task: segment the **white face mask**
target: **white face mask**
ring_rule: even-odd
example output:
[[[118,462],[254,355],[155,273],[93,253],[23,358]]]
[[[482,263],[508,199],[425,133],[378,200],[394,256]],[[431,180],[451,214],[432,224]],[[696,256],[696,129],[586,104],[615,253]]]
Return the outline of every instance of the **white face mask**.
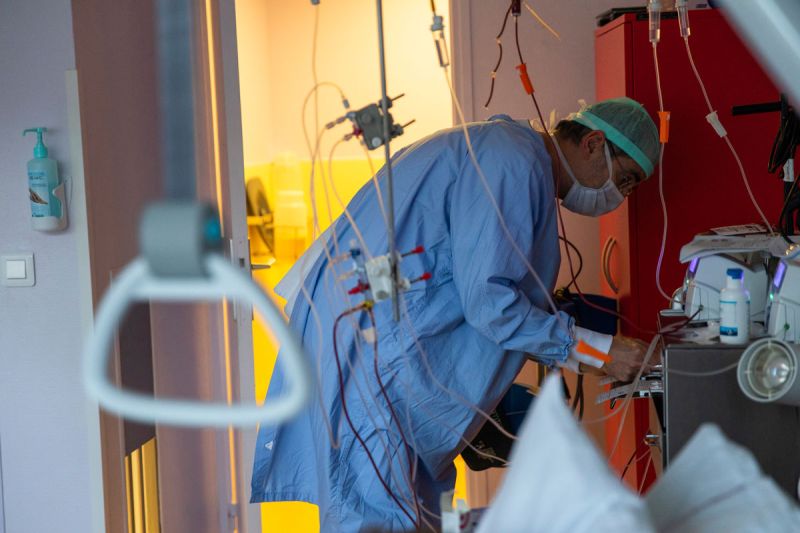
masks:
[[[564,207],[576,213],[588,216],[600,216],[614,210],[624,201],[624,197],[617,187],[612,178],[613,173],[612,162],[607,142],[603,146],[608,169],[608,178],[602,187],[595,189],[583,185],[578,181],[557,142],[553,136],[555,149],[565,169],[574,183],[561,203]]]

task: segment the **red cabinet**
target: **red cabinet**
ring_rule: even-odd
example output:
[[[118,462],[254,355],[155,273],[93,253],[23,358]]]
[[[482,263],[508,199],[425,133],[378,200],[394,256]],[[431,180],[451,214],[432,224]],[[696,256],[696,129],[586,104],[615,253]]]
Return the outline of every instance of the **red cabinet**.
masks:
[[[664,19],[658,51],[665,109],[671,112],[670,136],[664,159],[664,190],[669,220],[667,241],[661,276],[662,287],[669,294],[682,283],[686,267],[678,262],[679,249],[697,233],[713,227],[761,221],[748,196],[732,154],[705,119],[707,107],[691,67],[676,19]],[[766,172],[770,149],[779,124],[778,114],[732,116],[732,106],[773,101],[780,97],[776,88],[717,10],[690,11],[692,52],[710,98],[741,157],[757,200],[772,223],[776,222],[782,205],[783,182]],[[657,172],[615,211],[599,220],[602,255],[601,280],[602,293],[619,299],[621,314],[645,330],[656,330],[658,311],[669,304],[658,292],[655,277],[663,227]],[[658,100],[652,47],[649,42],[647,17],[628,14],[596,30],[596,100],[622,96],[629,96],[643,104],[657,123]],[[648,400],[635,400],[612,463],[620,470],[631,454],[638,454],[646,432],[657,428]],[[633,468],[637,475],[626,478],[631,485],[646,487],[653,481],[653,472],[644,460]],[[620,417],[611,418],[606,425],[607,447],[613,446]],[[622,333],[650,340],[648,335],[622,322]]]
[[[663,289],[669,294],[681,284],[686,268],[678,262],[679,248],[697,233],[712,227],[761,221],[748,196],[735,161],[725,143],[705,120],[707,109],[699,86],[692,72],[676,19],[664,19],[662,23],[662,36],[658,51],[665,109],[671,112],[670,138],[664,156],[664,191],[669,219],[667,242],[661,277]],[[754,194],[770,221],[776,223],[782,204],[783,187],[780,179],[767,173],[767,164],[773,139],[780,124],[778,114],[732,116],[731,107],[738,105],[774,101],[780,96],[778,91],[718,10],[690,11],[692,52],[712,102],[746,168]],[[657,313],[668,304],[656,289],[655,276],[663,225],[657,172],[626,201],[625,206],[600,220],[601,249],[605,250],[601,284],[604,294],[618,297],[623,315],[647,330],[656,329]],[[596,100],[627,95],[643,104],[657,122],[658,101],[652,47],[648,40],[647,19],[628,14],[596,30]],[[642,337],[646,336],[623,323],[622,333]]]

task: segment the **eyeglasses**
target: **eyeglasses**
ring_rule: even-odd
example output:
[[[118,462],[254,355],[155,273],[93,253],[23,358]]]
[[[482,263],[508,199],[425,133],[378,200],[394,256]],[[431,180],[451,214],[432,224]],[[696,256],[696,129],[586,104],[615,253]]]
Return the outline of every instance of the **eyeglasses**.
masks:
[[[620,190],[629,189],[630,192],[643,181],[646,179],[642,172],[630,168],[623,164],[620,157],[617,152],[617,149],[609,141],[608,146],[613,160],[617,162],[621,171],[621,177],[618,181],[617,185]]]

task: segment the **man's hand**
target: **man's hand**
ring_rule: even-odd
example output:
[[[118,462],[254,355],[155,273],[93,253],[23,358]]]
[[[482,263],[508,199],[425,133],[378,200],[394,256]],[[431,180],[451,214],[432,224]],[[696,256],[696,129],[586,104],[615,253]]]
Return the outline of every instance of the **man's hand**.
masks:
[[[630,382],[635,378],[641,367],[643,360],[648,348],[647,344],[638,339],[617,335],[613,339],[609,354],[612,359],[611,363],[606,363],[600,370],[606,374],[613,377],[619,381]],[[658,361],[658,354],[654,353],[645,368],[645,372],[649,372]]]

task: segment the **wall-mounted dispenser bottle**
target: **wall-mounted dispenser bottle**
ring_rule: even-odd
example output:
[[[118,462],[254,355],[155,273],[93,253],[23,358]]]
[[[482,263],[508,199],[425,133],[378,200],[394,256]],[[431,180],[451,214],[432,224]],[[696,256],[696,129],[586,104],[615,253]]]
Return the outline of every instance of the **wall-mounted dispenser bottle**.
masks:
[[[25,129],[23,135],[30,133],[37,133],[37,142],[33,150],[34,158],[27,162],[28,180],[33,229],[41,231],[54,231],[63,230],[67,225],[64,185],[60,180],[58,174],[57,162],[53,159],[48,157],[48,150],[43,141],[43,134],[48,129],[43,127]]]

